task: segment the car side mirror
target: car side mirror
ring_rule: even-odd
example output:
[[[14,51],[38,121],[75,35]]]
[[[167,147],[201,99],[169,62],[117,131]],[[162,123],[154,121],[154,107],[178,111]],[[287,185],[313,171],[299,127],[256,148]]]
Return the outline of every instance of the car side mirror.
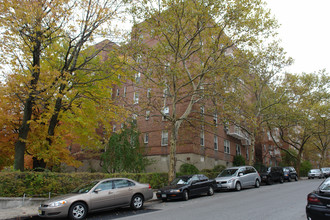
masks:
[[[96,193],[97,193],[103,190],[99,188],[98,188],[93,191]]]
[[[243,176],[243,173],[241,172],[237,175],[239,176]]]

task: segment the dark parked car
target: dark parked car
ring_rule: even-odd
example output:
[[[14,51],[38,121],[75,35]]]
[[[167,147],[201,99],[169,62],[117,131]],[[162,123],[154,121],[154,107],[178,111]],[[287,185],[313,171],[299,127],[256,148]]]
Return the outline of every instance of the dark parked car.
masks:
[[[284,176],[284,180],[286,180],[290,182],[292,180],[298,181],[298,176],[296,170],[292,167],[285,167],[283,168]]]
[[[191,175],[183,176],[179,177],[172,181],[170,185],[158,190],[156,194],[157,198],[162,200],[165,201],[169,199],[178,199],[187,200],[192,196],[200,195],[205,193],[210,196],[214,195],[214,191],[216,188],[216,181],[214,180],[209,180],[205,175],[201,174],[194,174],[196,175]]]
[[[330,218],[330,178],[327,178],[327,179],[323,181],[319,187],[314,191],[308,194],[307,198],[307,202],[306,211],[307,219],[312,220],[320,220],[325,219],[329,220]]]
[[[261,181],[266,183],[267,184],[271,184],[274,182],[278,182],[283,183],[284,181],[284,175],[283,168],[281,167],[267,167],[269,168],[264,167],[263,169],[262,167],[259,173],[261,178]]]

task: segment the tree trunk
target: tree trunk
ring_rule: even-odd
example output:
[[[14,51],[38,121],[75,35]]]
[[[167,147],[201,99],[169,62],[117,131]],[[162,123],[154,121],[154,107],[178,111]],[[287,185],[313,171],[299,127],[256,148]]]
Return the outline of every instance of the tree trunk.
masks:
[[[171,135],[170,142],[170,161],[169,168],[168,179],[169,183],[173,181],[176,176],[176,151],[177,137],[177,133],[178,133],[176,125],[178,123],[174,123],[176,124],[172,125]]]
[[[31,91],[28,97],[25,101],[24,106],[24,111],[23,115],[22,124],[19,129],[18,139],[15,144],[15,148],[14,169],[17,170],[24,171],[24,157],[27,139],[30,128],[29,126],[29,122],[32,116],[32,111],[36,94],[37,88],[37,84],[39,79],[40,73],[40,65],[41,47],[41,43],[40,41],[42,33],[37,31],[35,40],[36,40],[33,50],[32,73],[32,79],[30,82],[30,87]]]

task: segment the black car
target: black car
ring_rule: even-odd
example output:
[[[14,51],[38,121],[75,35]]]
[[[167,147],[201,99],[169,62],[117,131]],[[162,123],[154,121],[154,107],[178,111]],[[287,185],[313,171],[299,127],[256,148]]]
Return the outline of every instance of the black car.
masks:
[[[284,180],[286,180],[290,182],[292,180],[298,181],[298,176],[296,170],[292,167],[283,167],[284,176]]]
[[[312,220],[320,220],[325,219],[329,220],[330,218],[330,178],[327,178],[327,179],[323,181],[319,187],[314,191],[308,194],[307,198],[307,202],[306,211],[307,219]]]
[[[283,168],[281,167],[267,167],[269,168],[263,167],[265,168],[261,168],[261,169],[259,172],[261,179],[262,182],[266,182],[265,183],[270,185],[271,184],[274,182],[278,182],[283,183],[284,181],[284,175]]]
[[[210,196],[214,195],[214,190],[216,190],[216,181],[214,180],[209,180],[205,175],[201,174],[194,174],[196,175],[191,175],[183,176],[179,177],[172,181],[170,185],[165,187],[158,190],[156,194],[157,198],[160,199],[164,201],[172,199],[178,199],[187,200],[192,196],[200,195],[205,193]]]

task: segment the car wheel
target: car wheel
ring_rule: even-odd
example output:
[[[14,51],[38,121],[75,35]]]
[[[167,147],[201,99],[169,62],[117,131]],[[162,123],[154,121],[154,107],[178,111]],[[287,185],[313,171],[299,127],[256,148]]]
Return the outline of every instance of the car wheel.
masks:
[[[144,199],[142,195],[138,194],[136,195],[134,195],[131,201],[131,205],[130,205],[133,210],[138,210],[142,208],[143,206]]]
[[[281,185],[284,181],[283,177],[280,177],[279,183],[280,181]]]
[[[84,203],[78,202],[76,203],[75,203],[70,207],[69,212],[69,218],[73,220],[77,220],[84,219],[86,217],[87,213],[87,207]]]
[[[210,196],[214,195],[214,190],[212,186],[210,186],[208,190],[208,191],[207,195]]]
[[[298,181],[298,176],[296,175],[295,177],[295,181]]]
[[[260,186],[260,181],[257,179],[256,178],[255,184],[255,188],[259,188]]]
[[[189,200],[189,194],[187,190],[184,190],[183,193],[183,200],[185,201]]]
[[[235,190],[238,191],[242,190],[241,189],[241,185],[240,182],[237,182],[235,186]]]
[[[291,182],[291,176],[288,177],[288,182]]]

